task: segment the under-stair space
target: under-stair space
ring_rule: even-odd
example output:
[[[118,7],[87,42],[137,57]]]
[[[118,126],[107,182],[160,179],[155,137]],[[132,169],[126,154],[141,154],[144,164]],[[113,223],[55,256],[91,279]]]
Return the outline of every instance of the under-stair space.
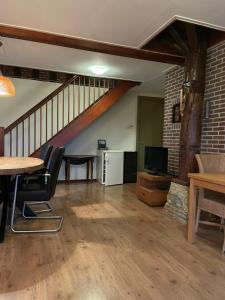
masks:
[[[4,150],[4,156],[33,156],[37,155],[40,147],[45,143],[50,142],[55,146],[61,146],[66,144],[106,111],[125,93],[131,88],[137,84],[137,82],[92,77],[86,76],[74,75],[54,91],[20,117],[8,127],[4,129],[4,147],[1,145]]]

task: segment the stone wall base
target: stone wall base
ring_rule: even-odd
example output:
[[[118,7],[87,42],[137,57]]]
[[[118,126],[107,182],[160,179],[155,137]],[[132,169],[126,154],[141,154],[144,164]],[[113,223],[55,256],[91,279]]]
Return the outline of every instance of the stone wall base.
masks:
[[[177,219],[186,224],[188,220],[188,205],[189,191],[189,187],[173,182],[171,182],[171,184],[169,192],[167,197],[167,201],[164,208],[164,212],[165,214]]]

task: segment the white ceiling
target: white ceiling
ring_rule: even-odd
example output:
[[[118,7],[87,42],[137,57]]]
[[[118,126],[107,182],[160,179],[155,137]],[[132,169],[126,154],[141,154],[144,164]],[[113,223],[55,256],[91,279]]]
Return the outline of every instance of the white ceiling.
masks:
[[[144,81],[152,79],[161,74],[161,72],[170,67],[171,65],[122,57],[73,49],[25,41],[6,38],[2,38],[3,44],[4,45],[0,54],[0,60],[1,64],[5,64],[39,68],[40,69],[52,70],[73,73],[89,75],[94,75],[90,68],[94,65],[102,65],[106,66],[106,71],[103,76],[115,78],[121,78],[140,81]]]
[[[36,0],[32,1],[24,0],[0,0],[0,23],[14,26],[23,27],[66,35],[73,36],[138,48],[175,19],[187,20],[225,30],[225,0],[191,0],[187,1],[177,0],[75,0]],[[160,77],[170,65],[102,54],[53,46],[6,38],[1,38],[4,42],[4,48],[0,52],[0,63],[4,64],[17,65],[91,75],[90,67],[94,65],[105,65],[108,71],[103,76],[146,81]]]
[[[101,0],[36,0],[32,1],[24,0],[0,0],[0,23],[30,28],[84,38],[135,47],[138,47],[146,40],[176,16],[189,19],[219,27],[225,28],[225,0],[190,0],[186,1],[182,0]]]

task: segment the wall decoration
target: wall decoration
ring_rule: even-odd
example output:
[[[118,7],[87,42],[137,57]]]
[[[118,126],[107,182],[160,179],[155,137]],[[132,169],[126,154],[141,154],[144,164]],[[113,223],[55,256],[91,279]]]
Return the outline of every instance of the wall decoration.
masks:
[[[172,123],[179,123],[180,121],[180,103],[176,103],[178,104],[173,105],[172,110]]]

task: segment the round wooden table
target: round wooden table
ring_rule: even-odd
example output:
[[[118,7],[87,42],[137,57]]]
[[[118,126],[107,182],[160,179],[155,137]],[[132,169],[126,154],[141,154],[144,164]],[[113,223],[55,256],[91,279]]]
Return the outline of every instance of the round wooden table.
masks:
[[[27,157],[0,157],[0,173],[1,185],[3,205],[1,218],[0,231],[0,243],[4,241],[5,227],[6,226],[7,214],[8,207],[10,196],[10,188],[11,176],[16,175],[18,175],[26,173],[32,173],[43,168],[44,164],[43,160],[37,158]]]

